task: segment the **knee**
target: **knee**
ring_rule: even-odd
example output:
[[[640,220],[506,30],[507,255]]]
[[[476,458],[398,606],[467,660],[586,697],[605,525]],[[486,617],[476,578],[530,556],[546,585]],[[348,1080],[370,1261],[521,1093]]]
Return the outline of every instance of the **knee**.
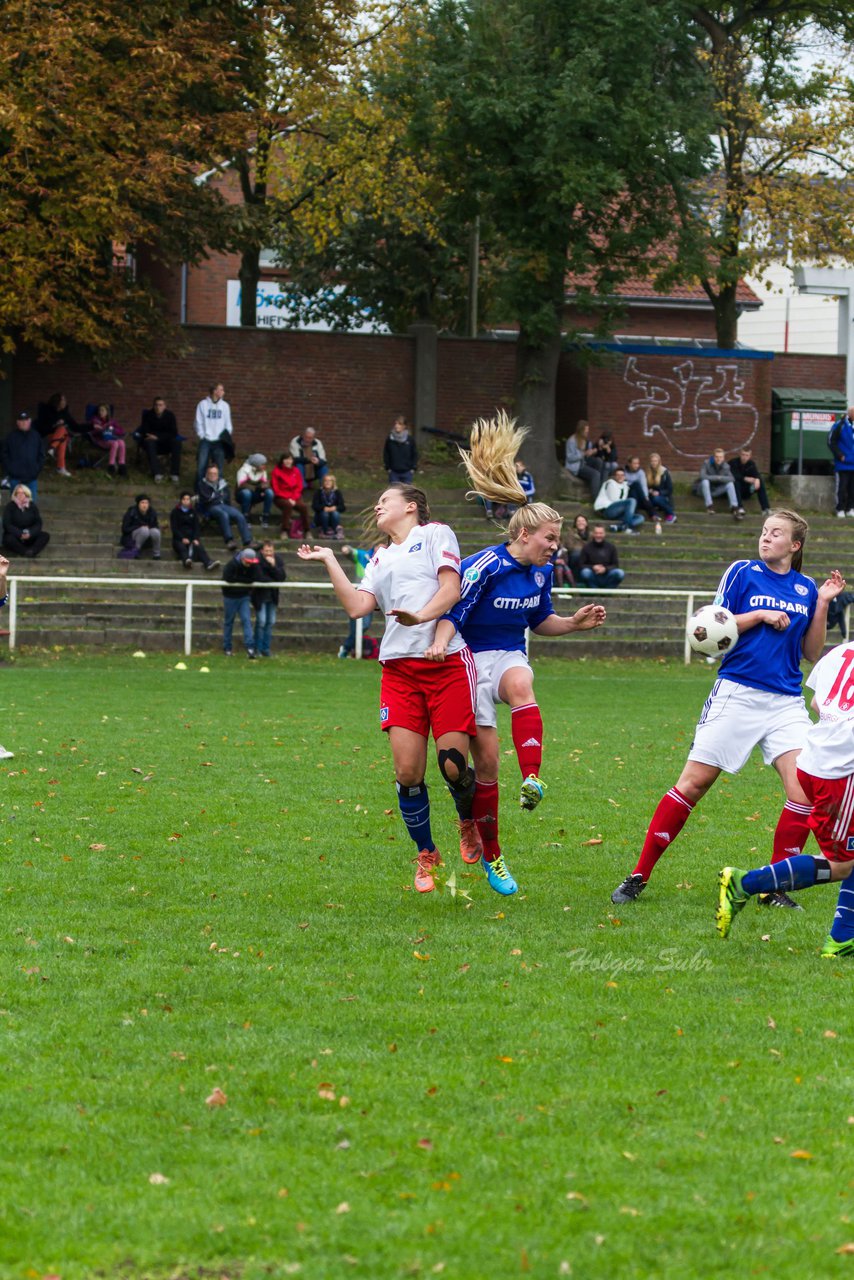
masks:
[[[400,786],[411,787],[417,786],[423,783],[424,777],[423,771],[417,766],[400,765],[396,767],[395,772],[396,781]]]

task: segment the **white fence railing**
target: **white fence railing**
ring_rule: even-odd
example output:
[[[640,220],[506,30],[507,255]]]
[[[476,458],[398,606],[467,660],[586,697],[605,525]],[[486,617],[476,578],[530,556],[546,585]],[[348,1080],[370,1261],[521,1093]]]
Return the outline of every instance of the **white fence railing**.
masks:
[[[135,578],[115,576],[94,577],[78,577],[54,575],[10,575],[8,582],[9,648],[16,648],[20,605],[19,587],[23,585],[52,584],[71,589],[98,586],[124,590],[166,588],[184,593],[184,654],[191,655],[193,640],[193,605],[195,592],[209,590],[222,590],[222,579],[205,579],[193,582],[172,578]],[[622,586],[616,589],[599,591],[582,587],[554,588],[551,595],[558,599],[590,596],[623,598],[628,597],[684,599],[686,623],[695,610],[695,597],[712,598],[713,590],[627,588]],[[333,590],[332,583],[312,581],[287,581],[276,585],[280,591],[307,591],[328,592]],[[363,621],[359,618],[356,623],[356,656],[361,658]],[[684,662],[690,663],[691,651],[686,637],[684,644]]]

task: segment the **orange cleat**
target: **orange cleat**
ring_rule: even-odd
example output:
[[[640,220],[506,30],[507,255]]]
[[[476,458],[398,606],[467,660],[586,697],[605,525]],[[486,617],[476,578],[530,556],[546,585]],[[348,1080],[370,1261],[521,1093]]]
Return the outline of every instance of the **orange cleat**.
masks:
[[[477,825],[474,819],[457,821],[460,835],[460,855],[465,864],[474,865],[479,862],[483,852],[483,846],[478,832]]]
[[[435,885],[431,871],[433,867],[440,865],[441,859],[437,849],[431,851],[421,850],[415,860],[416,864],[416,870],[414,880],[415,887],[418,892],[426,893],[434,890]]]

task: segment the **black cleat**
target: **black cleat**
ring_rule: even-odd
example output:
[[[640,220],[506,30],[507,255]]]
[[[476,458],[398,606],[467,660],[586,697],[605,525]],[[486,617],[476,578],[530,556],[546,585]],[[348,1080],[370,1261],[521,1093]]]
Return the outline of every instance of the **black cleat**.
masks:
[[[804,910],[803,905],[791,898],[785,891],[777,891],[770,893],[757,895],[757,901],[758,905],[767,907],[784,908],[799,910]]]
[[[647,885],[640,873],[632,873],[611,893],[611,901],[615,904],[623,904],[635,901]]]

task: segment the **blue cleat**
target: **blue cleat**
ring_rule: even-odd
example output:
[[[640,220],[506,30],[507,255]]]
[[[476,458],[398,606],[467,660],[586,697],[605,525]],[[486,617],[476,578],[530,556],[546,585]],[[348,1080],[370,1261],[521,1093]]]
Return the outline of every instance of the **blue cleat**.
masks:
[[[494,890],[501,895],[508,896],[517,892],[518,885],[507,868],[502,855],[490,862],[483,858],[483,865],[489,885]]]
[[[521,786],[520,797],[520,807],[525,810],[531,811],[541,802],[547,785],[535,774],[530,774],[524,780]]]

